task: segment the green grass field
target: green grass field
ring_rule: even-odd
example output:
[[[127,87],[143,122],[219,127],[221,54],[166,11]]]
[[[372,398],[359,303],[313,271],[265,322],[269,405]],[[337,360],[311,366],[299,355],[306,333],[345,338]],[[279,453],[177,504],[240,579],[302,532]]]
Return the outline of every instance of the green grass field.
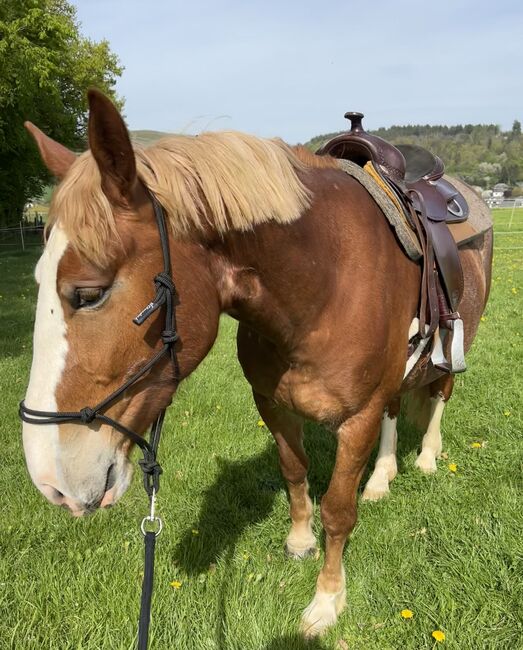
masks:
[[[523,648],[523,376],[523,234],[523,209],[515,215],[511,234],[497,236],[491,299],[469,358],[469,371],[457,379],[454,396],[445,412],[443,424],[445,459],[440,461],[436,476],[422,476],[413,465],[421,436],[404,422],[400,428],[399,473],[388,499],[378,503],[360,503],[359,520],[344,557],[348,581],[348,607],[327,636],[306,646],[296,632],[301,613],[312,597],[321,558],[297,562],[286,559],[282,546],[288,530],[287,499],[278,468],[275,447],[266,428],[262,427],[234,354],[235,322],[224,317],[218,342],[201,367],[181,388],[167,419],[161,453],[164,476],[158,504],[166,527],[158,542],[151,648],[162,650],[329,650],[423,650],[438,646],[461,650],[517,650]],[[138,526],[147,509],[139,475],[117,507],[79,520],[45,502],[31,483],[24,465],[17,405],[25,390],[31,358],[31,334],[35,295],[32,271],[38,251],[0,254],[0,418],[2,515],[0,519],[0,650],[131,650],[135,645],[142,567],[142,539]],[[310,482],[317,509],[329,479],[335,447],[333,438],[317,426],[307,425],[306,442],[312,462]],[[507,231],[510,210],[495,213],[496,230]],[[431,635],[434,630],[442,630],[447,638],[439,645]],[[399,613],[410,608],[414,618],[405,621]],[[455,474],[448,469],[449,462],[458,465]]]

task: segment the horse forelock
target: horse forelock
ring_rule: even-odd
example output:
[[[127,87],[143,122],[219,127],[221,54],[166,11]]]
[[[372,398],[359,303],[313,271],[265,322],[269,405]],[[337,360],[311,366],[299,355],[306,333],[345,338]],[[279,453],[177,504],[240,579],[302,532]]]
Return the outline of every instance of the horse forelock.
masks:
[[[102,189],[102,179],[97,164],[89,150],[79,156],[55,191],[52,198],[46,230],[57,224],[64,230],[72,247],[99,266],[104,266],[110,254],[109,241],[120,242],[114,214],[108,198]]]
[[[217,132],[190,136],[170,136],[145,149],[135,148],[138,177],[159,199],[166,211],[173,236],[183,238],[211,228],[219,233],[235,230],[246,231],[263,222],[289,223],[297,219],[310,206],[311,194],[300,179],[299,173],[312,166],[315,159],[299,148],[294,149],[279,139],[264,139],[236,132]],[[102,179],[94,157],[87,151],[78,157],[55,192],[51,205],[48,227],[58,222],[66,233],[72,246],[100,267],[106,264],[119,240],[114,210],[102,187]]]

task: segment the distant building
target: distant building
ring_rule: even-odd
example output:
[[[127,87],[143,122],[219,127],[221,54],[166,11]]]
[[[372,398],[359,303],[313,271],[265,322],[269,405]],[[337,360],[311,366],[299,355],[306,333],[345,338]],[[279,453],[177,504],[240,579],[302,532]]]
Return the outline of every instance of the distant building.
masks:
[[[503,183],[498,183],[492,188],[493,194],[493,198],[503,198],[506,196],[506,192],[510,191],[510,187],[507,184]]]

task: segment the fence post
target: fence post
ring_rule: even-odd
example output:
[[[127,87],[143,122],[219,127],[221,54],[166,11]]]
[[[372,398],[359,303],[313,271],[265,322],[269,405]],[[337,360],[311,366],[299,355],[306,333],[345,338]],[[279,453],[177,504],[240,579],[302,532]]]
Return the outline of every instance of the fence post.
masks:
[[[23,223],[24,222],[20,221],[20,233],[21,239],[22,249],[25,253],[25,245],[23,231]]]
[[[509,231],[510,230],[512,225],[514,214],[516,207],[518,204],[518,199],[516,198],[515,197],[512,210],[508,226]]]

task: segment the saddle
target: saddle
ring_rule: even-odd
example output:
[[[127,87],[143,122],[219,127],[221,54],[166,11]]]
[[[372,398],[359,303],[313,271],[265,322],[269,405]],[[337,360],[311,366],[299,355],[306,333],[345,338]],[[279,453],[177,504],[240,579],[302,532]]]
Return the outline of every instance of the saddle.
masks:
[[[444,165],[441,159],[422,147],[415,145],[394,145],[377,136],[367,133],[362,126],[363,113],[349,112],[344,116],[351,121],[351,130],[332,139],[315,153],[319,155],[330,155],[336,158],[348,160],[362,167],[379,181],[398,207],[403,210],[409,224],[416,234],[422,251],[422,278],[419,311],[419,338],[425,342],[432,340],[432,360],[434,365],[447,372],[461,372],[466,369],[463,346],[463,324],[458,311],[464,288],[463,274],[457,246],[446,224],[465,222],[469,213],[467,202],[461,193],[443,177]],[[445,358],[442,343],[446,336],[452,337],[450,362]]]

